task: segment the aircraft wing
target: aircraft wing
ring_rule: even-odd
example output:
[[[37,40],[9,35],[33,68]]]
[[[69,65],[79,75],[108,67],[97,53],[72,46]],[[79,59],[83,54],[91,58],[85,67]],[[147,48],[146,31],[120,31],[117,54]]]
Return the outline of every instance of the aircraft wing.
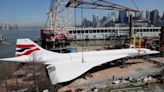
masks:
[[[120,59],[126,57],[128,57],[128,55],[116,55],[114,56],[108,56],[108,57],[106,56],[94,59],[87,59],[85,60],[84,58],[84,63],[81,62],[83,61],[74,61],[62,63],[50,64],[52,65],[47,66],[48,72],[50,79],[50,80],[52,83],[54,85],[58,83],[71,81],[72,80],[78,77],[83,74],[89,70],[94,67],[105,63],[110,62],[114,60]]]

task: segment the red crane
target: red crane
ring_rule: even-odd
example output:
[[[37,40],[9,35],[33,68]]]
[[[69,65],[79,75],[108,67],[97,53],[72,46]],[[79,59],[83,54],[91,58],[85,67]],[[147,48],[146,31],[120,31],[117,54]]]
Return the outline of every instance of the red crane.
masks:
[[[56,23],[57,24],[56,22],[57,18],[57,10],[58,6],[57,8],[58,0],[51,0],[50,8],[48,14],[47,12],[48,16],[47,21],[46,20],[45,28],[41,30],[41,38],[42,40],[51,41],[58,41],[67,40],[68,38],[68,33],[63,31],[63,30],[60,26],[59,24],[57,27]]]

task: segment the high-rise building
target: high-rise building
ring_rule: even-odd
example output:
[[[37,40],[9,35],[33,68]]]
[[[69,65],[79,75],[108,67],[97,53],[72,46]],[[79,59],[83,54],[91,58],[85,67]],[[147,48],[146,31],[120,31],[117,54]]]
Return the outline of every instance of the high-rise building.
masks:
[[[98,14],[96,17],[96,27],[100,27],[100,22]]]
[[[96,22],[99,21],[99,17],[100,16],[96,15]]]
[[[163,13],[162,19],[164,22],[164,11]]]
[[[152,24],[155,25],[156,25],[159,19],[159,13],[157,9],[156,9],[150,12],[150,19]]]
[[[109,13],[107,18],[109,19],[110,18],[110,14]]]
[[[120,23],[128,23],[128,20],[126,11],[121,11],[120,9],[118,19],[119,24]]]
[[[133,19],[136,20],[140,20],[140,12],[135,12],[135,15]]]
[[[99,17],[96,15],[91,15],[93,16],[92,23],[92,27],[96,27],[97,25],[98,20],[99,22]]]
[[[150,12],[148,11],[146,11],[146,16],[145,16],[147,20],[150,20]]]
[[[109,19],[105,16],[104,15],[101,21],[104,22]]]
[[[93,15],[92,23],[92,27],[96,27],[96,15]]]
[[[143,20],[144,18],[144,12],[142,10],[140,13],[140,19]]]
[[[84,17],[82,23],[82,27],[91,27],[92,25],[91,21],[87,19]]]
[[[111,12],[111,19],[112,21],[116,21],[116,13],[115,12]]]
[[[135,17],[140,17],[140,12],[135,12]]]

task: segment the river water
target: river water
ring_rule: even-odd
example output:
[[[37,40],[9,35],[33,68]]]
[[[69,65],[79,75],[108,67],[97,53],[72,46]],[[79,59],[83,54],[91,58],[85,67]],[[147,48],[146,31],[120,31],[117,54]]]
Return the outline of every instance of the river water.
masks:
[[[21,38],[30,38],[32,40],[37,40],[40,36],[40,29],[38,28],[34,28],[36,29],[25,29],[11,30],[0,30],[0,34],[7,40],[7,44],[6,42],[0,43],[0,58],[5,57],[9,57],[13,56],[11,57],[15,56],[15,49],[16,39]]]

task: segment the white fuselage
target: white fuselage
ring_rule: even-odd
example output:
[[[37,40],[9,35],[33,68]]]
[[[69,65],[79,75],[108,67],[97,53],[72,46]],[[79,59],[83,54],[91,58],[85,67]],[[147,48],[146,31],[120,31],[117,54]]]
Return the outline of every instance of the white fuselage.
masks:
[[[116,56],[122,55],[133,56],[142,55],[155,54],[160,52],[156,51],[153,51],[149,49],[141,48],[143,49],[134,48],[136,49],[132,48],[128,48],[130,49],[120,49],[110,50],[94,51],[81,52],[71,53],[66,53],[60,54],[62,53],[57,53],[46,50],[36,51],[31,54],[26,56],[27,55],[23,56],[10,58],[0,59],[3,60],[13,61],[22,62],[32,62],[30,61],[41,62],[47,64],[63,63],[66,62],[70,63],[72,62],[95,61],[100,58],[103,57],[102,60],[106,58]]]
[[[86,61],[84,60],[96,60],[96,58],[100,58],[106,56],[106,57],[110,56],[109,57],[117,55],[124,55],[133,56],[142,55],[151,54],[151,51],[153,55],[156,52],[153,52],[148,49],[141,49],[139,52],[139,49],[136,49],[130,48],[128,49],[122,49],[110,50],[94,51],[82,52],[72,53],[68,53],[62,54],[49,52],[47,53],[42,53],[41,57],[40,58],[41,62],[47,63],[48,65],[48,63],[52,64],[53,63],[74,62],[82,62],[82,57],[84,62]]]

